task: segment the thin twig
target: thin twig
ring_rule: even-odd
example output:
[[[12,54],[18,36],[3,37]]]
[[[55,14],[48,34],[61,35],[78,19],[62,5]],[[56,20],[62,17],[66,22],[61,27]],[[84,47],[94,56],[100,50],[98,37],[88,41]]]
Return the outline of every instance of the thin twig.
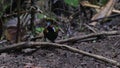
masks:
[[[10,13],[12,14],[7,14],[2,16],[6,18],[7,17],[13,16],[19,14],[17,13]],[[20,11],[20,14],[30,13],[31,10],[27,10],[25,11]],[[38,13],[43,13],[43,11],[41,10],[36,10],[33,12]]]
[[[93,33],[87,35],[74,37],[62,40],[56,41],[56,43],[61,43],[62,44],[63,43],[72,42],[85,39],[89,38],[96,37],[103,35],[107,36],[112,35],[119,35],[120,33],[119,31],[107,31],[109,32],[105,32]]]
[[[16,41],[17,44],[20,40],[20,36],[19,38],[20,34],[20,31],[21,33],[20,28],[20,4],[21,0],[18,1],[17,9],[18,7],[17,12],[18,10],[17,19],[18,19],[17,28]]]
[[[95,31],[94,27],[92,27],[86,24],[84,24],[86,27],[95,33],[99,32],[98,31],[97,28]]]

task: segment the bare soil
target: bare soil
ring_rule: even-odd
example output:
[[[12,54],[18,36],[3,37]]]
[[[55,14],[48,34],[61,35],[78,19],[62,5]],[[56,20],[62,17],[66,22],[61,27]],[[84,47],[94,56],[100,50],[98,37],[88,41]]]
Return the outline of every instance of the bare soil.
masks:
[[[37,49],[30,49],[30,48],[20,51],[5,53],[1,53],[0,56],[0,68],[26,68],[31,66],[31,67],[32,68],[32,66],[38,68],[117,68],[117,67],[108,63],[103,62],[99,60],[89,57],[85,56],[81,54],[76,53],[72,53],[72,52],[60,49],[55,49],[51,47],[50,49],[41,48],[36,50]],[[118,36],[110,36],[103,39],[95,40],[84,42],[79,42],[79,41],[75,43],[69,43],[69,46],[76,47],[74,48],[80,49],[87,52],[103,56],[107,58],[113,59],[119,62],[120,62],[120,35],[116,35]],[[119,22],[120,20],[115,20],[113,21]],[[119,25],[117,28],[119,29]]]
[[[60,49],[55,49],[52,47],[49,49],[42,48],[35,50],[37,49],[30,49],[30,48],[20,51],[5,53],[1,53],[0,56],[0,68],[119,68],[115,66],[93,58],[76,53],[72,53],[72,52]],[[75,43],[69,43],[69,46],[71,46],[75,48],[80,49],[87,52],[103,56],[107,58],[115,60],[119,62],[120,62],[120,35],[116,35],[118,36],[110,36],[103,39],[89,41],[85,42],[81,42],[79,41]],[[113,18],[113,20],[107,24],[103,24],[104,27],[105,25],[105,28],[109,26],[115,26],[115,30],[120,30],[120,17],[116,17],[118,18]],[[80,35],[80,32],[78,32],[73,36]],[[110,30],[114,30],[114,28],[107,28]]]

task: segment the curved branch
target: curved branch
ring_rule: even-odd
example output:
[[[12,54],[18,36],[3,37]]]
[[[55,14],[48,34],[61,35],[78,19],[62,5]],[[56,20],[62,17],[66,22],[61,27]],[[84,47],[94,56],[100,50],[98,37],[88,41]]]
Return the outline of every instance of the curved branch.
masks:
[[[118,67],[120,67],[120,63],[117,62],[117,61],[110,59],[104,57],[99,55],[89,53],[75,48],[71,47],[67,45],[63,45],[54,43],[42,42],[21,42],[21,43],[10,45],[6,47],[2,48],[0,48],[0,53],[4,51],[8,51],[16,49],[28,48],[29,47],[30,48],[31,46],[31,48],[39,46],[41,47],[45,47],[49,46],[57,48],[63,49],[76,53],[82,54],[96,59],[109,63],[117,66]]]

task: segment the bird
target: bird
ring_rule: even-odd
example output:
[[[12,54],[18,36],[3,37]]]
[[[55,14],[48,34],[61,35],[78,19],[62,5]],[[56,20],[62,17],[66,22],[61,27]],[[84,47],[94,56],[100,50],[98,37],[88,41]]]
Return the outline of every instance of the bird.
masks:
[[[49,23],[48,21],[47,26],[44,30],[43,32],[45,41],[46,39],[46,38],[52,42],[53,43],[55,43],[55,39],[56,39],[58,35],[58,31],[60,30],[56,29],[55,28],[54,26],[50,24],[50,21]]]

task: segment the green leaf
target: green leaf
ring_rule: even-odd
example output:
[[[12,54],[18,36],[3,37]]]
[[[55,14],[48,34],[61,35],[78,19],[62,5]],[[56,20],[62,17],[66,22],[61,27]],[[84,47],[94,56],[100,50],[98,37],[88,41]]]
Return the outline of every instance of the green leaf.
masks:
[[[39,33],[43,32],[44,28],[42,27],[37,27],[36,29],[35,27],[35,32],[38,33]]]
[[[39,19],[46,18],[46,15],[42,14],[38,14],[37,16]]]
[[[79,0],[64,0],[65,3],[72,6],[76,7],[79,6]]]

